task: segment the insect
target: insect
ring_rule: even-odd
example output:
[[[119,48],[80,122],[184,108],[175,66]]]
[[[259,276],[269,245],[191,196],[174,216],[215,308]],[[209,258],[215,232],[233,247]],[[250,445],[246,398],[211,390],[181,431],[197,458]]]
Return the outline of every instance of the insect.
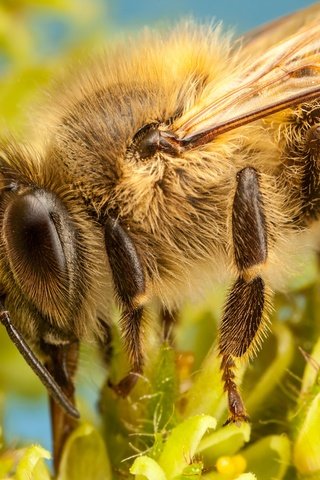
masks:
[[[320,6],[316,5],[253,32],[235,44],[218,29],[183,25],[168,34],[147,34],[138,41],[115,50],[92,64],[55,93],[40,144],[23,146],[7,141],[2,143],[0,159],[0,253],[1,321],[14,343],[49,391],[55,440],[54,455],[57,465],[63,444],[79,417],[74,400],[74,378],[80,341],[94,337],[107,350],[110,305],[115,300],[122,310],[121,331],[132,369],[113,389],[120,395],[128,396],[144,366],[143,333],[145,307],[155,300],[159,303],[168,329],[176,313],[187,298],[218,280],[222,268],[230,273],[231,287],[225,303],[218,343],[222,374],[229,405],[229,423],[249,419],[235,379],[236,360],[257,350],[266,331],[272,292],[287,274],[286,267],[294,261],[296,248],[319,244],[320,180]]]

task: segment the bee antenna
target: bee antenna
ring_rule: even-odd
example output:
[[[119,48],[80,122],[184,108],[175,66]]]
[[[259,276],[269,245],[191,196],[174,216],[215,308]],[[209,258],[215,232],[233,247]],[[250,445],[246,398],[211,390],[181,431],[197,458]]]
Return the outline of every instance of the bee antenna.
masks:
[[[0,321],[4,326],[10,338],[32,370],[39,378],[48,391],[50,395],[60,406],[67,414],[76,419],[80,417],[78,410],[71,403],[64,393],[61,388],[47,369],[35,355],[25,341],[21,334],[12,323],[8,311],[5,310],[1,302],[0,303]]]

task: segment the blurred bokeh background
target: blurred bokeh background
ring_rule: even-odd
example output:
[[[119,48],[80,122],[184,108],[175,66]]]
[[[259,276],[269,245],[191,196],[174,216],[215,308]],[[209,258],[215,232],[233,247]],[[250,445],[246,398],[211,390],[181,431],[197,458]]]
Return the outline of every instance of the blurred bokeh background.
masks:
[[[109,41],[114,37],[123,36],[128,30],[135,31],[147,25],[159,28],[164,25],[175,23],[183,18],[192,17],[202,22],[209,22],[213,20],[222,20],[227,27],[232,27],[237,33],[241,33],[260,24],[289,13],[313,3],[307,0],[292,0],[251,2],[250,0],[228,0],[224,2],[216,0],[139,0],[132,1],[128,0],[0,0],[0,126],[2,130],[7,128],[19,131],[23,130],[28,112],[28,104],[39,95],[39,89],[44,87],[61,64],[62,57],[66,63],[68,56],[80,57],[97,46]]]
[[[11,132],[18,137],[24,133],[26,123],[30,121],[30,108],[54,76],[56,72],[68,64],[69,59],[83,59],[91,51],[106,46],[115,37],[123,36],[129,31],[136,31],[146,25],[159,28],[164,25],[171,24],[190,16],[202,22],[209,22],[213,19],[222,20],[227,27],[232,27],[239,34],[251,28],[314,3],[306,0],[273,0],[254,2],[248,0],[153,0],[0,0],[0,127],[3,133]],[[10,443],[25,441],[37,441],[47,448],[50,448],[50,435],[49,420],[44,389],[29,369],[18,356],[1,331],[0,336],[1,347],[0,372],[1,391],[6,391],[2,412],[6,440]]]

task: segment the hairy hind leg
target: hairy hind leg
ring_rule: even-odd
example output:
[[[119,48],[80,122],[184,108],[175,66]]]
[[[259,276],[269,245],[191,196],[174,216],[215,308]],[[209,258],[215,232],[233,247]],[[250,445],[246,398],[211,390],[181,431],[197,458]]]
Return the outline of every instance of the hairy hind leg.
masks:
[[[262,320],[265,301],[265,284],[259,273],[259,266],[267,261],[267,231],[262,197],[259,185],[259,176],[255,169],[248,167],[240,171],[237,175],[237,185],[232,207],[232,235],[234,259],[238,272],[238,276],[227,298],[221,325],[219,339],[219,352],[222,358],[221,367],[223,374],[224,388],[228,395],[228,402],[230,415],[227,423],[240,421],[248,419],[244,404],[235,380],[235,359],[244,355],[252,344],[259,338],[259,332]]]

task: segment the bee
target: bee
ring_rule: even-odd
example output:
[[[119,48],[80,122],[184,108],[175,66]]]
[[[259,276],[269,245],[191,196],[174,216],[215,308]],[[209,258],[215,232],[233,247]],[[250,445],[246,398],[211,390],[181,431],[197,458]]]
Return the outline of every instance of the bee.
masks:
[[[0,257],[1,321],[15,345],[47,389],[50,397],[54,436],[54,458],[57,466],[63,444],[75,425],[79,414],[75,406],[74,381],[80,341],[95,338],[106,352],[109,341],[109,313],[114,300],[122,311],[120,326],[131,367],[128,375],[112,388],[121,396],[129,395],[144,367],[143,337],[145,310],[153,302],[160,303],[167,333],[177,313],[187,298],[196,296],[219,280],[222,271],[227,272],[231,286],[225,302],[218,341],[222,375],[229,406],[229,422],[248,421],[248,416],[235,379],[237,358],[254,355],[267,331],[273,292],[290,273],[298,248],[320,248],[320,8],[318,4],[248,34],[235,43],[222,29],[184,24],[165,34],[146,33],[137,41],[116,48],[74,75],[71,81],[55,90],[38,142],[22,145],[3,140],[0,155]]]

